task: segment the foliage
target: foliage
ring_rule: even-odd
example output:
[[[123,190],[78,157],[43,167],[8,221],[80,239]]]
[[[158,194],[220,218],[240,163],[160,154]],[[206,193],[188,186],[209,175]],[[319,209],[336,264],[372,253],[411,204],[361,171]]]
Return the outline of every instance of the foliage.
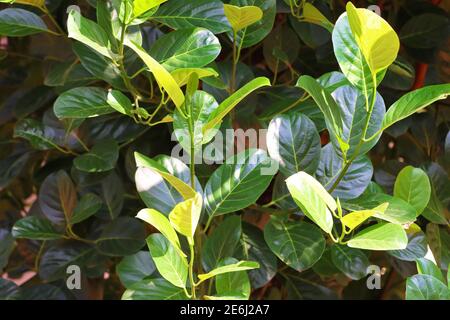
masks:
[[[1,0],[0,20],[2,84],[0,174],[0,274],[1,299],[69,299],[98,298],[92,284],[104,285],[104,298],[141,299],[306,299],[365,298],[450,299],[449,279],[450,249],[449,217],[450,199],[450,115],[446,99],[450,93],[448,78],[448,16],[446,10],[427,1],[385,4],[380,15],[368,9],[334,1],[186,0],[117,0],[59,1]],[[251,141],[237,153],[217,137],[250,128],[261,129],[255,138],[265,143],[254,146]],[[77,291],[67,289],[68,267],[74,265],[81,267],[82,289]],[[382,289],[369,291],[366,280],[373,265],[380,266]],[[20,287],[13,283],[29,270],[34,278]]]

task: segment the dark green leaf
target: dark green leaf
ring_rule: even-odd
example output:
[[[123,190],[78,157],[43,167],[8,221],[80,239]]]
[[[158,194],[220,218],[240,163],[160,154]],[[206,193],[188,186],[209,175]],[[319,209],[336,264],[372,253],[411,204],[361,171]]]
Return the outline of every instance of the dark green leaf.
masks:
[[[93,117],[114,112],[107,102],[107,91],[101,88],[93,87],[80,87],[78,88],[71,89],[61,94],[54,103],[54,113],[59,118],[84,118]]]
[[[428,275],[415,275],[407,279],[406,286],[406,300],[450,300],[450,290],[445,285],[445,284],[433,277]]]
[[[369,267],[370,263],[367,257],[364,252],[358,249],[351,248],[344,245],[334,244],[331,248],[331,257],[332,261],[337,268],[346,275],[350,278],[354,280],[358,280],[364,278],[367,274],[367,268]]]
[[[50,221],[44,218],[40,218],[35,216],[28,216],[17,221],[13,226],[12,233],[15,238],[22,238],[40,240],[51,240],[63,238],[63,234],[55,230]]]
[[[173,285],[169,282],[163,279],[159,278],[157,279],[144,279],[134,284],[124,292],[122,296],[122,300],[183,300],[188,299],[184,292],[184,290]]]
[[[48,29],[43,20],[36,14],[26,10],[18,8],[8,8],[0,11],[0,35],[5,36],[16,37],[20,37],[48,31]]]
[[[78,223],[87,219],[98,211],[102,207],[102,202],[100,198],[96,195],[92,193],[88,193],[83,195],[74,210],[72,216],[70,220],[70,224],[74,224]]]
[[[116,272],[119,276],[120,280],[125,287],[130,288],[134,284],[153,274],[156,270],[156,267],[148,251],[140,251],[136,253],[136,254],[124,257],[121,261],[116,267]]]
[[[114,169],[116,163],[119,155],[119,146],[115,140],[109,139],[111,140],[105,140],[98,143],[88,152],[74,159],[74,166],[79,170],[87,172],[101,172],[108,171]]]

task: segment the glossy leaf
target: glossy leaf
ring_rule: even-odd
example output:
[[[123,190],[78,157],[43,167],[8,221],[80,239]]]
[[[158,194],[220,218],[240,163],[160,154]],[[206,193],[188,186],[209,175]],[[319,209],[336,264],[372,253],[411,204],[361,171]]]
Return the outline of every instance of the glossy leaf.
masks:
[[[119,156],[119,146],[115,140],[109,139],[100,142],[94,145],[90,151],[75,158],[74,161],[74,166],[79,170],[87,172],[102,172],[111,170],[114,168]]]
[[[102,202],[100,198],[96,195],[92,193],[88,193],[83,195],[77,205],[74,209],[73,214],[70,219],[70,224],[75,224],[83,221],[87,219],[96,213],[102,206]]]
[[[188,266],[186,258],[179,255],[179,254],[173,245],[161,234],[152,234],[147,239],[147,244],[149,248],[151,256],[160,274],[168,281],[177,287],[184,288],[186,284],[188,272]]]
[[[84,118],[93,117],[106,114],[113,112],[113,110],[107,102],[107,91],[101,88],[93,87],[81,87],[77,88],[71,89],[61,94],[56,100],[53,107],[55,115],[59,118]]]
[[[389,223],[378,223],[359,232],[348,241],[348,246],[354,248],[358,248],[370,250],[398,250],[407,248],[408,239],[405,231],[400,225]]]
[[[124,257],[116,267],[116,271],[123,285],[128,288],[139,282],[145,278],[150,276],[156,271],[156,267],[154,264],[148,251],[140,251],[136,253],[136,254]]]
[[[42,19],[36,14],[26,10],[18,8],[8,8],[0,11],[0,35],[5,36],[14,37],[18,37],[36,34],[36,33],[45,32],[49,31],[46,25]]]
[[[450,300],[450,291],[445,285],[445,284],[433,277],[428,275],[415,275],[407,279],[406,284],[406,300]]]
[[[408,240],[409,238],[408,244],[406,248],[402,250],[398,250],[388,251],[390,255],[395,257],[398,259],[405,261],[415,261],[420,258],[423,258],[427,253],[427,248],[428,244],[424,233],[423,232],[419,232],[413,235],[408,234]]]
[[[420,215],[427,206],[430,199],[431,193],[431,186],[427,174],[422,170],[411,166],[407,166],[401,170],[397,177],[394,187],[394,196],[400,198],[404,200],[414,207],[416,211],[416,216]]]
[[[320,138],[313,122],[307,116],[297,113],[292,113],[278,116],[272,119],[269,125],[267,133],[267,142],[268,151],[272,159],[280,163],[280,170],[285,176],[289,176],[300,171],[304,171],[311,174],[315,172],[318,166],[320,157]]]
[[[144,279],[130,286],[123,294],[121,299],[124,300],[181,300],[188,299],[182,288],[177,287],[173,285],[169,282],[165,280],[160,278],[154,279]]]
[[[16,124],[14,131],[14,137],[19,137],[28,140],[33,147],[34,148],[40,150],[46,150],[58,148],[58,146],[62,144],[61,137],[61,131],[56,130],[52,127],[46,126],[42,123],[36,120],[32,119],[23,119]]]
[[[286,179],[286,183],[290,193],[297,204],[302,210],[304,214],[318,225],[323,230],[328,233],[332,231],[333,223],[332,212],[334,212],[337,208],[336,202],[318,181],[311,176],[304,172],[299,172]]]
[[[107,101],[106,101],[109,105],[111,107],[117,111],[123,114],[130,116],[132,116],[132,112],[133,108],[132,104],[128,97],[126,96],[121,92],[117,90],[112,90],[108,92],[107,97]]]
[[[303,222],[285,222],[279,219],[272,218],[265,227],[264,232],[264,238],[269,247],[276,256],[289,266],[299,272],[301,272],[313,266],[321,257],[325,249],[325,240],[320,230],[315,226],[309,223]]]
[[[236,297],[236,299],[241,299],[245,300],[249,298],[251,289],[249,278],[246,271],[237,271],[239,272],[234,272],[216,275],[215,283],[216,291],[218,296],[232,297]],[[235,263],[238,263],[238,260],[231,258],[226,258],[220,265],[227,265]]]
[[[200,282],[209,279],[218,275],[225,274],[232,272],[237,272],[249,270],[254,269],[259,267],[259,263],[252,261],[238,261],[240,262],[224,265],[216,268],[209,272],[205,274],[199,274],[198,277],[200,280]]]
[[[367,268],[369,267],[370,263],[366,255],[363,251],[338,244],[334,244],[331,248],[331,257],[332,261],[336,267],[348,277],[354,280],[358,280],[366,277],[367,273]]]
[[[228,160],[218,168],[210,177],[205,187],[205,194],[204,192],[206,210],[209,216],[215,216],[237,211],[246,207],[255,202],[268,186],[273,176],[277,172],[273,172],[268,168],[273,168],[273,164],[271,160],[263,150],[257,149],[247,149]],[[270,171],[264,175],[265,169]]]
[[[162,36],[152,45],[149,54],[161,64],[164,68],[170,72],[180,68],[199,68],[204,66],[215,60],[221,51],[221,47],[219,41],[210,30],[202,28],[195,28],[191,29],[183,29],[172,32]]]
[[[436,264],[429,260],[425,258],[421,258],[416,260],[416,264],[417,268],[419,274],[429,275],[434,277],[443,283],[445,283],[444,277],[441,271],[436,265]]]
[[[234,32],[237,32],[260,20],[263,16],[263,11],[259,7],[255,6],[245,6],[241,7],[233,5],[228,4],[224,4],[224,12]]]
[[[63,234],[55,230],[50,221],[46,219],[33,216],[28,216],[17,221],[14,225],[12,229],[12,235],[16,238],[21,238],[39,240],[51,240],[63,238]]]
[[[195,232],[199,221],[202,208],[202,197],[198,192],[194,198],[189,199],[179,203],[174,208],[169,215],[169,220],[174,229],[183,235],[193,240],[193,237]]]

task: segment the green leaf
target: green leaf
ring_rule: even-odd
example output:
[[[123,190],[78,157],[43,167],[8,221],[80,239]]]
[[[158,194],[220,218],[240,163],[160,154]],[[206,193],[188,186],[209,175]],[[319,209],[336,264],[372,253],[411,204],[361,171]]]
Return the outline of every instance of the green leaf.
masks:
[[[150,276],[156,271],[156,267],[148,251],[140,251],[133,255],[126,256],[117,264],[116,269],[116,273],[119,277],[122,284],[127,288],[131,287],[145,278]]]
[[[364,155],[373,148],[378,141],[381,134],[380,130],[385,112],[385,104],[381,95],[377,93],[374,105],[370,117],[369,123],[367,127],[365,138],[363,135],[367,115],[366,106],[366,99],[363,93],[354,87],[349,85],[344,85],[333,91],[332,95],[339,109],[339,112],[342,118],[343,126],[342,136],[340,138],[349,144],[349,149],[345,154],[347,158],[358,155]],[[342,157],[340,150],[340,140],[332,135],[330,137],[337,153]],[[360,139],[371,137],[376,134],[376,137],[369,141],[363,141],[360,145]],[[372,94],[370,94],[368,99],[371,100]]]
[[[115,166],[118,159],[119,153],[119,147],[116,141],[112,139],[107,139],[109,140],[104,140],[94,145],[90,151],[75,158],[74,161],[74,165],[78,170],[86,172],[102,172],[112,170]]]
[[[333,196],[342,199],[350,199],[355,198],[361,195],[367,187],[373,175],[373,168],[371,160],[366,155],[362,155],[353,160],[344,176],[332,193]],[[325,188],[330,189],[334,184],[341,171],[344,166],[343,160],[338,156],[333,148],[331,142],[322,149],[319,165],[316,174],[317,179]]]
[[[102,198],[104,204],[100,210],[98,211],[96,215],[101,218],[106,219],[113,220],[119,216],[121,212],[123,207],[125,190],[124,189],[123,183],[119,176],[112,170],[111,173],[101,180],[100,187],[101,185],[100,195]]]
[[[31,35],[42,32],[50,32],[43,20],[36,14],[26,10],[18,8],[8,8],[0,11],[0,35],[4,36],[15,37],[20,37],[24,36]]]
[[[150,169],[155,172],[162,176],[166,181],[178,191],[185,200],[195,197],[196,193],[194,189],[191,188],[191,186],[181,179],[177,177],[169,172],[161,165],[156,161],[149,158],[137,152],[135,152],[136,165],[139,167],[144,167]],[[138,191],[142,188],[138,187]]]
[[[203,131],[204,126],[213,119],[213,113],[218,108],[218,104],[213,96],[204,91],[196,90],[189,100],[190,107],[190,113],[193,124],[193,129],[195,153],[197,153],[201,150],[201,146],[209,142],[216,134],[219,128],[219,124],[213,129],[206,132]],[[173,124],[175,136],[185,150],[189,153],[191,152],[190,147],[190,128],[189,119],[184,118],[180,111],[176,110],[173,115],[174,120]]]
[[[268,78],[264,77],[259,77],[252,80],[239,89],[223,101],[214,111],[210,117],[211,120],[203,127],[203,134],[207,133],[210,130],[220,123],[225,116],[240,102],[247,96],[254,91],[259,88],[265,86],[270,86],[270,82]]]
[[[204,78],[212,77],[216,77],[219,75],[214,69],[210,68],[181,68],[173,71],[171,73],[172,76],[180,87],[181,87],[187,84],[188,80],[193,73],[195,73],[198,75],[199,79]]]
[[[327,127],[331,134],[338,143],[343,154],[345,154],[349,148],[348,141],[343,140],[344,138],[344,125],[342,112],[329,92],[324,88],[312,77],[305,75],[298,79],[296,86],[305,90],[314,100],[324,115]]]
[[[107,102],[107,91],[101,88],[93,87],[77,87],[64,92],[57,98],[54,104],[53,109],[56,116],[61,119],[64,118],[88,118],[111,113],[113,110]]]
[[[205,274],[199,274],[198,277],[200,279],[199,283],[216,276],[219,275],[228,273],[232,272],[236,272],[254,269],[259,268],[259,264],[257,262],[251,261],[238,261],[240,262],[225,265],[217,268]]]
[[[16,238],[21,238],[39,240],[51,240],[63,238],[63,234],[55,230],[50,221],[44,218],[40,218],[35,216],[28,216],[17,221],[14,225],[12,229],[12,235]]]
[[[152,46],[149,53],[156,60],[166,69],[170,72],[180,68],[200,68],[214,61],[221,51],[221,46],[218,40],[211,31],[203,28],[192,28],[190,29],[183,29],[171,32],[160,37]]]
[[[152,9],[167,1],[168,0],[134,0],[133,3],[133,13],[135,17],[138,17],[151,9]]]
[[[415,261],[420,258],[422,258],[426,255],[427,251],[427,246],[428,246],[426,238],[424,233],[420,231],[420,232],[413,234],[412,235],[408,234],[408,240],[409,238],[408,244],[406,248],[402,250],[398,250],[388,251],[389,255],[396,257],[398,259],[405,261]]]
[[[222,2],[217,0],[186,0],[182,1],[170,1],[161,6],[152,18],[176,30],[194,27],[201,27],[206,28],[215,34],[224,32],[230,30],[230,26],[224,14],[224,6]]]
[[[309,223],[303,222],[285,222],[280,219],[276,219],[272,217],[264,229],[264,238],[270,249],[274,252],[277,257],[289,266],[299,272],[301,272],[313,266],[321,257],[325,249],[325,240],[320,230],[315,226]]]
[[[249,260],[258,262],[260,264],[260,268],[248,271],[248,273],[253,290],[262,287],[271,281],[277,271],[277,259],[265,242],[263,232],[257,227],[248,223],[243,223],[242,228],[242,234],[238,246],[235,251],[235,256],[241,260]]]
[[[38,201],[43,214],[52,222],[56,224],[63,224],[70,221],[72,215],[77,203],[77,196],[75,187],[72,181],[66,172],[61,170],[48,175],[40,187]]]
[[[364,194],[360,197],[355,199],[347,200],[342,203],[343,208],[354,211],[358,211],[371,209],[384,203],[390,203],[384,213],[375,212],[374,217],[396,224],[407,224],[416,220],[416,213],[414,208],[402,199],[393,197],[382,193],[374,193],[372,194]]]
[[[224,4],[224,12],[234,32],[237,32],[241,30],[262,19],[263,15],[263,11],[259,7],[255,6],[246,6],[240,7],[233,5],[228,4]]]
[[[360,90],[367,96],[373,92],[373,88],[378,86],[381,82],[385,73],[385,69],[377,73],[376,81],[375,85],[370,68],[359,47],[350,27],[347,13],[343,13],[336,22],[332,34],[332,38],[334,53],[339,64],[341,70],[349,81],[349,82]]]
[[[174,208],[169,215],[169,219],[172,226],[181,234],[187,237],[192,240],[197,227],[199,221],[202,208],[202,197],[198,192],[194,198],[189,199],[179,203]]]
[[[371,209],[356,211],[347,214],[341,219],[341,223],[351,231],[357,227],[366,220],[374,215],[383,215],[389,205],[389,203],[384,203],[372,209]]]
[[[332,32],[333,28],[333,23],[332,23],[315,7],[310,3],[304,3],[302,17],[305,21],[319,25],[326,29],[330,32]]]
[[[14,131],[14,137],[19,137],[28,140],[33,147],[34,148],[40,150],[46,150],[58,148],[58,145],[62,144],[61,138],[57,131],[53,128],[45,125],[38,121],[33,119],[26,118],[17,122]]]
[[[432,276],[434,277],[443,283],[445,283],[444,277],[441,271],[436,265],[435,263],[425,258],[420,258],[416,260],[416,264],[418,272],[418,274],[422,274]]]
[[[83,17],[77,10],[72,9],[69,13],[67,22],[68,36],[88,46],[93,49],[97,52],[106,57],[114,61],[117,57],[117,55],[111,51],[111,45],[107,34],[103,28],[96,23],[88,19]]]
[[[334,244],[331,248],[331,257],[332,261],[336,267],[348,277],[354,280],[358,280],[363,278],[367,276],[367,268],[369,267],[370,263],[366,255],[363,251],[338,244]]]
[[[45,0],[0,0],[0,3],[7,3],[12,4],[14,3],[19,4],[23,4],[33,6],[38,8],[42,8],[45,4]]]
[[[321,147],[320,146],[320,137],[313,122],[305,115],[298,113],[291,113],[277,116],[270,121],[267,133],[267,147],[271,158],[280,163],[280,170],[285,176],[289,176],[300,171],[304,171],[311,174],[315,172],[319,163]]]
[[[13,300],[18,296],[20,288],[12,281],[7,280],[3,278],[0,278],[0,299],[3,300]]]
[[[217,295],[223,297],[235,297],[240,300],[246,300],[250,297],[251,289],[249,278],[246,271],[238,271],[236,272],[226,273],[217,275],[215,279],[215,284]],[[233,264],[234,263],[238,263],[238,260],[233,258],[226,258],[221,262],[220,266]]]
[[[407,166],[401,170],[396,179],[394,187],[394,196],[400,198],[404,200],[414,207],[416,211],[416,216],[419,216],[427,206],[430,199],[431,193],[431,187],[430,182],[426,173],[421,169],[410,166]]]
[[[431,183],[431,192],[430,199],[426,207],[422,213],[422,216],[426,218],[428,220],[434,223],[447,225],[448,224],[447,219],[445,215],[445,211],[442,202],[439,198],[437,194],[435,186]]]
[[[155,279],[144,279],[134,284],[127,289],[123,294],[121,299],[124,300],[184,300],[188,298],[185,293],[183,289],[172,285],[171,283],[161,278]]]
[[[406,233],[402,226],[390,223],[379,223],[366,228],[354,236],[348,242],[348,246],[354,248],[358,248],[370,250],[398,250],[406,248],[408,241]]]
[[[441,84],[439,85],[433,85],[418,89],[407,93],[394,103],[390,107],[384,116],[382,128],[384,130],[399,121],[426,107],[436,101],[446,99],[450,94],[450,84]]]
[[[14,237],[8,230],[4,229],[0,229],[0,272],[3,272],[3,269],[7,266],[10,255],[14,249],[15,245],[15,242]],[[1,288],[0,291],[1,292]],[[0,294],[1,297],[1,293]]]
[[[415,275],[407,279],[406,284],[406,300],[450,300],[450,289],[447,288],[444,283],[441,282],[432,276],[426,275]]]
[[[74,209],[73,214],[70,219],[70,224],[75,224],[83,221],[87,219],[94,214],[101,208],[102,204],[102,200],[96,195],[92,193],[88,193],[83,195],[77,205]]]
[[[289,177],[286,181],[288,189],[296,203],[302,210],[304,214],[314,222],[323,230],[328,233],[332,231],[333,223],[332,214],[337,208],[336,202],[318,181],[311,176],[304,172],[299,172]]]
[[[126,96],[121,92],[117,90],[112,90],[108,92],[107,97],[107,101],[106,101],[109,105],[111,107],[117,111],[123,114],[130,116],[132,116],[133,105],[132,104],[128,97]]]
[[[170,222],[164,215],[157,211],[153,209],[143,209],[138,212],[136,217],[150,224],[165,236],[168,241],[176,248],[177,248],[179,252],[182,256],[186,256],[181,249],[181,247],[178,236]]]
[[[247,48],[252,46],[256,44],[265,38],[269,34],[272,29],[274,24],[277,6],[276,5],[276,0],[231,0],[230,5],[239,7],[254,6],[258,7],[263,12],[262,18],[241,30],[237,32],[236,43],[242,46],[242,48]],[[228,33],[230,39],[233,39],[233,35],[231,31],[230,33]]]
[[[190,171],[188,167],[180,160],[176,158],[165,156],[160,156],[151,161],[146,165],[144,160],[149,158],[135,155],[138,167],[135,174],[136,187],[142,200],[143,200],[147,207],[155,209],[167,216],[177,204],[185,199],[189,199],[190,191],[183,197],[169,181],[171,177],[167,176],[168,181],[158,172],[160,171],[167,175],[169,174],[186,184],[190,188],[191,181]],[[195,183],[197,192],[202,192],[200,184],[195,177]],[[153,166],[156,165],[158,169],[154,171]],[[177,179],[172,182],[178,183]],[[182,187],[182,193],[185,187]],[[191,197],[195,195],[194,191]]]
[[[274,166],[271,159],[267,156],[266,152],[260,149],[246,149],[232,158],[226,160],[210,177],[205,187],[205,205],[207,213],[211,217],[237,211],[246,207],[254,203],[266,189],[270,183],[275,172],[270,171]]]
[[[400,46],[400,42],[396,33],[393,29],[381,16],[370,10],[366,9],[356,8],[351,2],[347,2],[346,8],[349,24],[360,49],[366,60],[374,76],[378,72],[385,69],[395,61]]]
[[[228,257],[232,257],[237,245],[238,245],[241,235],[241,220],[239,216],[229,216],[220,223],[217,228],[215,228],[212,234],[208,236],[202,248],[201,254],[203,267],[204,267],[205,271],[209,271],[217,267],[222,259]]]
[[[428,12],[419,13],[419,12],[403,24],[400,30],[399,35],[401,42],[409,48],[420,49],[433,49],[439,46],[446,37],[446,35],[449,21],[448,16],[437,11],[436,13]]]
[[[121,256],[133,254],[139,251],[145,243],[145,231],[143,225],[135,219],[130,217],[118,217],[105,226],[98,239],[96,239],[96,244],[98,249],[102,254],[110,256]]]
[[[181,107],[185,99],[183,93],[174,79],[168,71],[145,51],[142,47],[130,40],[126,40],[125,45],[131,48],[143,61],[150,71],[154,76],[159,86],[166,91],[169,96],[174,103],[177,108]]]
[[[79,242],[73,242],[69,243],[61,243],[55,246],[50,247],[44,252],[40,260],[39,269],[39,275],[43,280],[52,281],[59,279],[64,279],[67,275],[67,268],[71,265],[78,265],[83,270],[86,262],[93,253],[94,249],[93,247]]]
[[[181,256],[172,244],[161,234],[152,234],[146,240],[153,260],[159,273],[168,281],[174,285],[181,288],[185,288],[188,272],[188,264],[186,258]]]

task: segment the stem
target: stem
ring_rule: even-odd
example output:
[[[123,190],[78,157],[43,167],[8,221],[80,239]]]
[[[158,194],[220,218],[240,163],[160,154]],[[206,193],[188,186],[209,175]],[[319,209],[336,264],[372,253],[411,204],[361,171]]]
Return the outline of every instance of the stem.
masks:
[[[41,245],[38,252],[36,257],[35,260],[35,269],[37,273],[39,270],[39,264],[42,253],[46,243],[46,240],[44,240]]]
[[[236,77],[237,57],[237,53],[236,40],[237,34],[234,30],[233,33],[233,42],[232,59],[233,57],[232,66],[232,70],[230,86],[230,93],[233,93],[235,89],[236,83]]]
[[[189,278],[191,286],[191,295],[192,299],[196,299],[196,295],[195,288],[196,290],[196,285],[194,281],[193,272],[194,261],[195,257],[195,253],[193,240],[189,240],[190,255],[189,270]]]

